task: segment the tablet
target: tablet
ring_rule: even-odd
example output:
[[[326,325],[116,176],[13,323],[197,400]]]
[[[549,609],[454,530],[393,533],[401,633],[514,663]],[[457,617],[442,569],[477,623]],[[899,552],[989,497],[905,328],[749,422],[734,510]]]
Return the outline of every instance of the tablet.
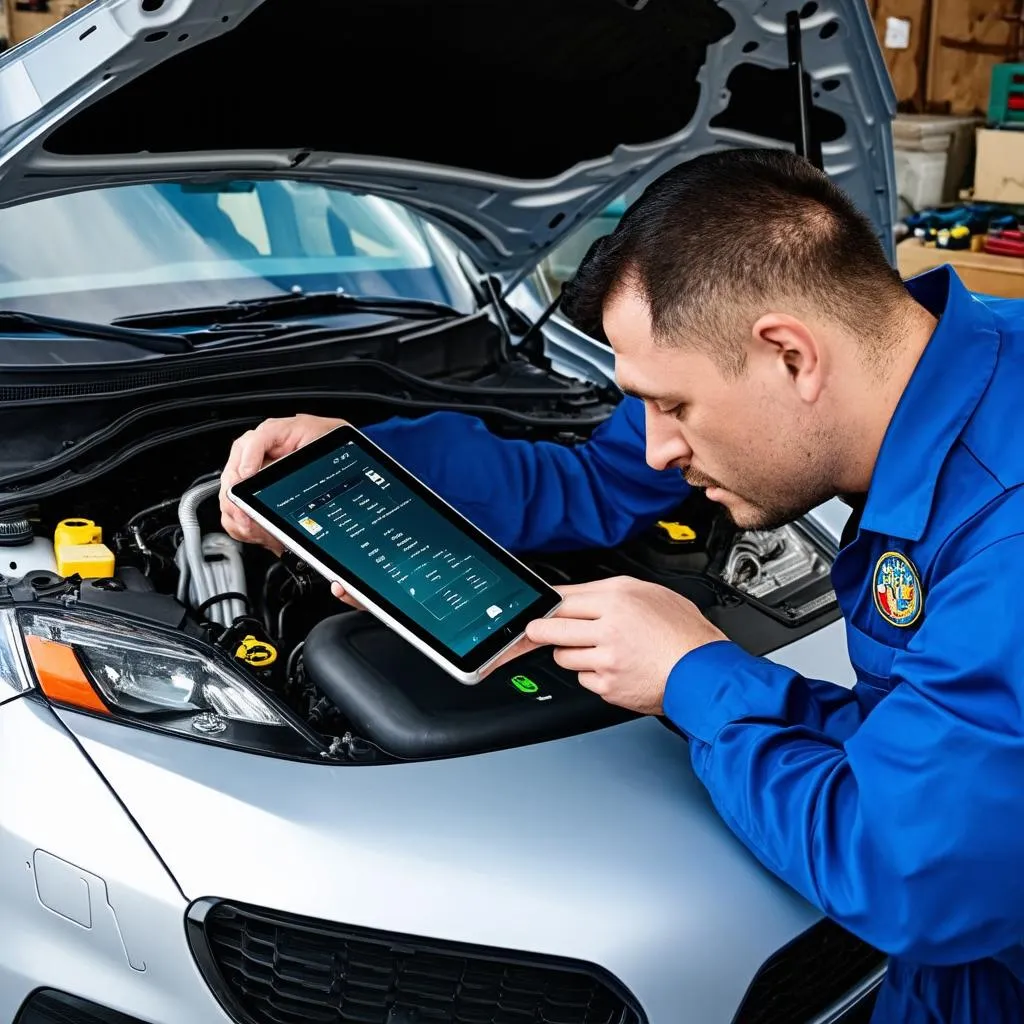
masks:
[[[476,527],[356,429],[345,424],[231,487],[229,498],[295,554],[331,581],[337,581],[372,613],[461,682],[478,683],[492,662],[522,636],[528,622],[550,615],[562,601],[558,592]]]

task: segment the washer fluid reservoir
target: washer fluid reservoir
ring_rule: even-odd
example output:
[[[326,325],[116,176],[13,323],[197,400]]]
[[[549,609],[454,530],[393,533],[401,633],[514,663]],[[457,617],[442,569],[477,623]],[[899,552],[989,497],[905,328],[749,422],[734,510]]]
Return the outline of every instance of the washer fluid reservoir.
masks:
[[[30,522],[26,519],[0,520],[0,575],[12,579],[19,578],[32,571],[56,572],[56,561],[53,543],[47,538],[34,536]]]

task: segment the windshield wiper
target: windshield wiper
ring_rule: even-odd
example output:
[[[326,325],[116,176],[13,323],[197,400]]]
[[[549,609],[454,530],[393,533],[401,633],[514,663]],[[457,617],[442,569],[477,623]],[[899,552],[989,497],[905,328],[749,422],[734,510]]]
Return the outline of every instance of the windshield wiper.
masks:
[[[121,325],[144,326],[163,326],[175,324],[204,325],[214,322],[221,324],[261,321],[268,317],[300,315],[330,315],[349,312],[379,313],[383,315],[414,319],[429,319],[459,317],[464,315],[453,307],[432,300],[379,296],[351,295],[339,289],[335,291],[303,292],[299,291],[259,298],[235,300],[219,305],[171,310],[118,318],[113,323]]]
[[[156,334],[150,331],[121,326],[95,323],[12,310],[0,310],[0,331],[32,332],[61,334],[73,338],[84,338],[123,343],[147,351],[161,354],[182,353],[192,351],[194,347],[189,339],[178,335]]]

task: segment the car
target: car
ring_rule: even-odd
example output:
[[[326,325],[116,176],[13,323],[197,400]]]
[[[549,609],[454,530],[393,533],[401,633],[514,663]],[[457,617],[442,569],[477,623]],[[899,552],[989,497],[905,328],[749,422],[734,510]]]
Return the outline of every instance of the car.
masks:
[[[846,932],[768,873],[721,821],[689,766],[686,740],[661,718],[631,716],[597,700],[538,652],[473,686],[458,685],[367,615],[342,607],[300,561],[237,545],[222,533],[214,495],[231,440],[266,417],[304,412],[343,415],[358,425],[449,410],[472,413],[504,437],[579,444],[619,402],[610,351],[559,317],[533,277],[542,260],[620,197],[687,157],[725,146],[796,147],[851,193],[893,251],[892,90],[861,0],[561,0],[430,1],[96,0],[0,58],[0,911],[0,1020],[28,1024],[343,1024],[765,1024],[851,1021],[867,1013],[887,958]],[[700,493],[614,550],[522,552],[529,565],[554,583],[629,573],[688,594],[736,642],[813,676],[853,682],[829,573],[846,512],[835,502],[780,530],[743,533]]]

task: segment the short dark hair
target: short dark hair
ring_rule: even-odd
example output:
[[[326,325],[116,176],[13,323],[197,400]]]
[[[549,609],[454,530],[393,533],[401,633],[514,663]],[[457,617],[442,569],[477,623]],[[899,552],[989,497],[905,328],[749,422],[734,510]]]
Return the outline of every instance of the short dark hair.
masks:
[[[655,340],[666,343],[704,342],[722,365],[739,374],[746,363],[738,317],[748,318],[751,327],[768,303],[789,297],[809,299],[815,307],[867,337],[907,294],[899,275],[889,262],[871,223],[840,188],[806,159],[781,150],[738,149],[713,152],[676,166],[650,184],[611,233],[593,245],[563,292],[562,312],[582,330],[601,339],[604,303],[626,284],[638,287],[649,309]]]

